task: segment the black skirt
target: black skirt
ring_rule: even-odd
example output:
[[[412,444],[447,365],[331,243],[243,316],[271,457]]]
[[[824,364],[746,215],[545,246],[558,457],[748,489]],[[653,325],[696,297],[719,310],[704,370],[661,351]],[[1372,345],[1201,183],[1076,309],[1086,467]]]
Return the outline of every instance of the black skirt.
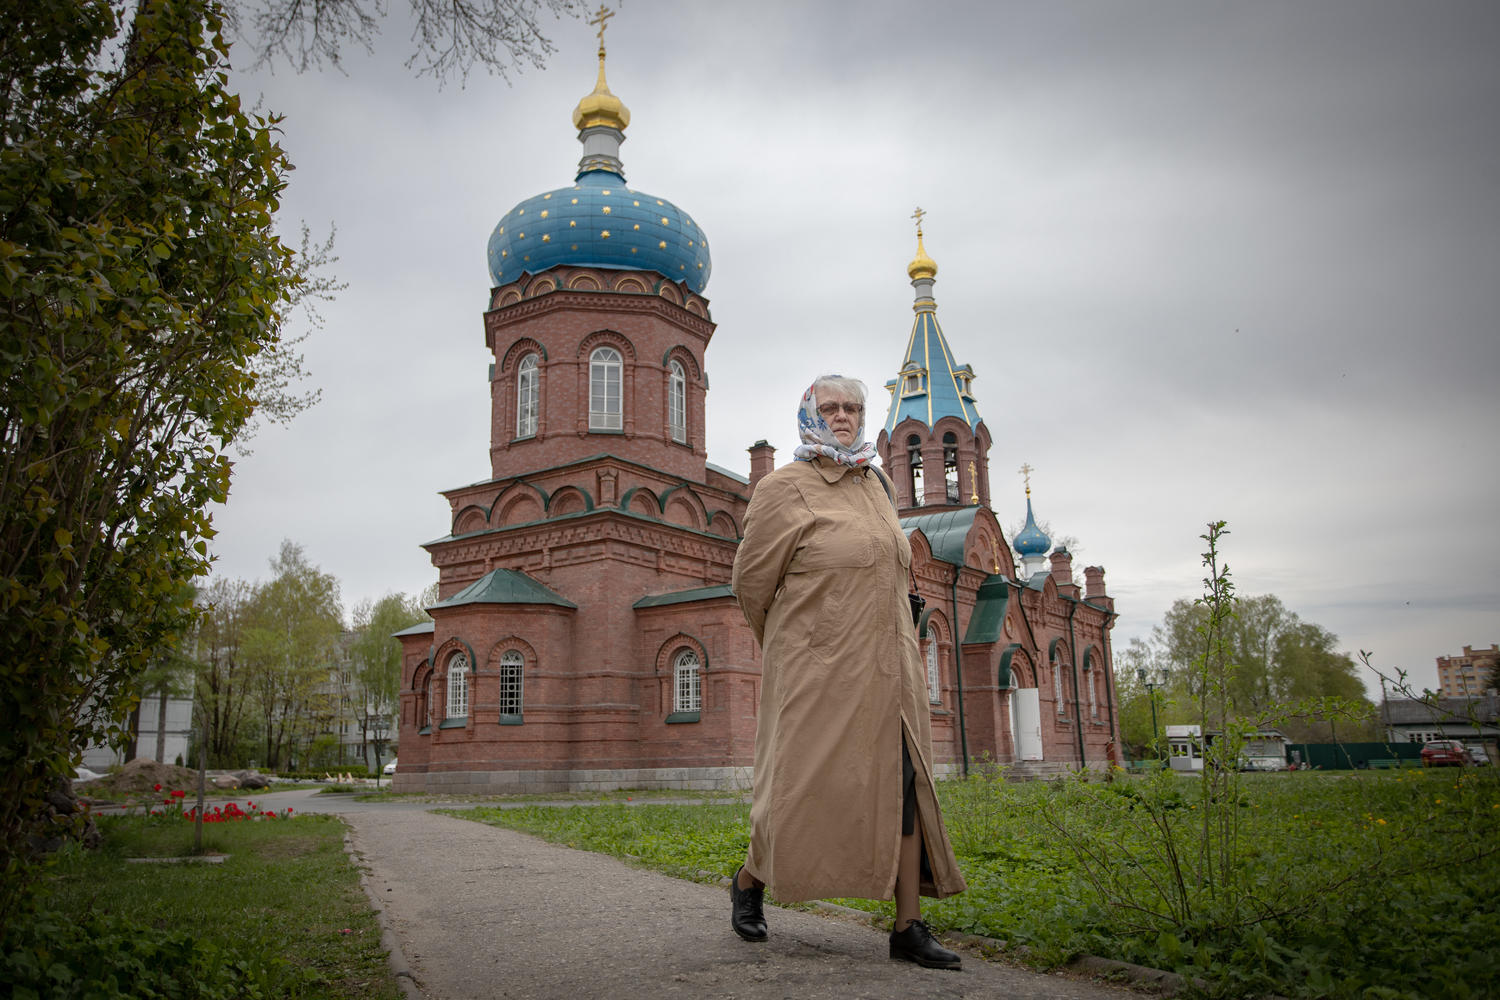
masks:
[[[916,813],[915,772],[903,732],[903,754],[902,769],[903,791],[902,836],[910,836],[915,833]]]

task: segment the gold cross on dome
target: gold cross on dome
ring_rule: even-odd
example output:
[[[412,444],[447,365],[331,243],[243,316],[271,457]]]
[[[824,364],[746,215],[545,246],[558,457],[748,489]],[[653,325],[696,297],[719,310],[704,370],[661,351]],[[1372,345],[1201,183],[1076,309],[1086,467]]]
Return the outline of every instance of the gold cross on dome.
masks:
[[[923,209],[917,207],[911,217],[916,220],[918,235],[920,236],[922,232],[922,220],[926,213]]]
[[[587,23],[598,25],[598,36],[601,52],[604,50],[604,32],[607,25],[607,21],[615,15],[615,12],[611,10],[601,3],[598,11]]]
[[[1027,463],[1023,463],[1018,472],[1024,476],[1026,493],[1029,497],[1030,489],[1030,475],[1034,468]]]

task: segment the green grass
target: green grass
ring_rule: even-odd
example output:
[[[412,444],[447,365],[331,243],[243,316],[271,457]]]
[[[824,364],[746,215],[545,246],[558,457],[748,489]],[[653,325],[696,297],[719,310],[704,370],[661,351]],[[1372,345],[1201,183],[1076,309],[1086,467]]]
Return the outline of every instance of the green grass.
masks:
[[[1205,803],[1199,781],[1169,774],[1102,782],[1007,783],[992,774],[939,784],[944,814],[969,890],[945,901],[924,901],[924,916],[937,928],[985,935],[1024,947],[1025,960],[1049,968],[1082,953],[1106,956],[1203,978],[1218,997],[1264,995],[1382,1000],[1500,997],[1500,791],[1500,774],[1469,771],[1244,775],[1233,802]],[[606,805],[453,811],[457,815],[512,828],[581,849],[610,854],[680,877],[704,880],[730,876],[742,860],[748,835],[748,805]],[[1202,853],[1205,811],[1227,838],[1223,853]],[[845,904],[893,917],[890,903],[840,899]]]
[[[294,819],[204,824],[204,852],[228,855],[222,862],[128,863],[132,857],[181,858],[191,853],[193,826],[179,818],[101,817],[104,845],[98,850],[65,849],[46,873],[39,897],[40,914],[24,924],[17,947],[0,962],[0,991],[24,997],[27,966],[39,966],[45,987],[33,994],[50,998],[136,996],[308,998],[398,1000],[402,995],[391,973],[376,920],[343,847],[344,825],[334,817],[305,816]],[[99,938],[111,940],[114,951],[99,948]]]

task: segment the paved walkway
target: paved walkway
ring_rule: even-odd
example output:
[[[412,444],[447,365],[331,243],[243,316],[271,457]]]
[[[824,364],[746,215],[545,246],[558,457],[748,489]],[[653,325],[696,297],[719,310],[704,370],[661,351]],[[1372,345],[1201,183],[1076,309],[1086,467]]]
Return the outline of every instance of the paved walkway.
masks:
[[[370,805],[322,795],[302,801],[298,792],[257,798],[283,808],[283,797],[300,812],[338,811],[350,825],[353,851],[366,872],[366,886],[394,936],[393,964],[416,984],[418,996],[440,1000],[515,998],[582,1000],[590,998],[734,998],[745,1000],[884,998],[1073,998],[1077,1000],[1121,1000],[1144,995],[1119,987],[1011,969],[965,951],[962,973],[926,969],[888,960],[886,935],[860,922],[822,914],[767,907],[771,940],[760,945],[741,942],[728,927],[728,889],[684,881],[626,865],[606,856],[568,849],[516,832],[428,812],[414,804]]]

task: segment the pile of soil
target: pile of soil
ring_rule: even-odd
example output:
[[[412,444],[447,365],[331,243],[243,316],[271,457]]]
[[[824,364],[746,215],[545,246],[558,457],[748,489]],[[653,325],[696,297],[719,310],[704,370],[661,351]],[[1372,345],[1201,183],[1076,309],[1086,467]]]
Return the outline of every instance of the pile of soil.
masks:
[[[139,798],[145,796],[157,797],[174,789],[195,793],[197,785],[197,771],[170,764],[163,764],[147,758],[137,758],[126,763],[120,771],[76,786],[76,791],[89,800],[118,800]],[[158,794],[154,789],[159,783],[162,791]]]

